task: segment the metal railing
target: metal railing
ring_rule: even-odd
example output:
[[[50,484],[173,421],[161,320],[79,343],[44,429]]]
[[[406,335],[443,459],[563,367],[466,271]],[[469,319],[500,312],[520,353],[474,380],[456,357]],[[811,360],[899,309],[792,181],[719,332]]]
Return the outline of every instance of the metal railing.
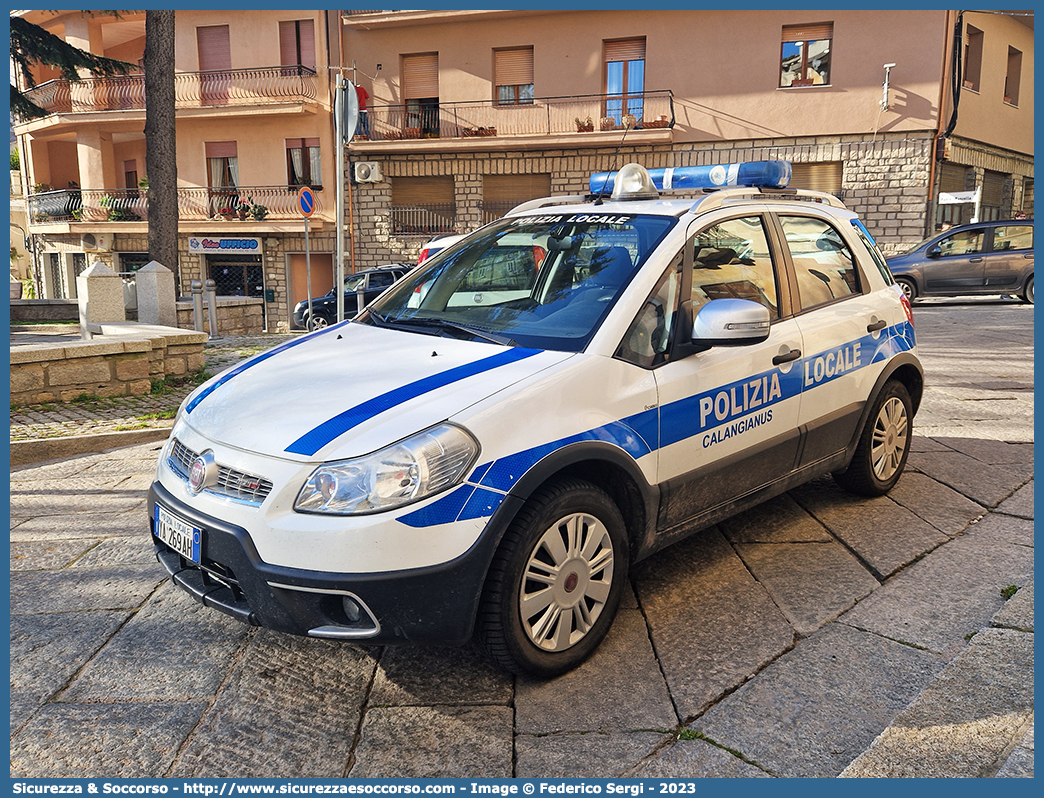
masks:
[[[297,206],[298,186],[241,186],[216,188],[198,187],[181,188],[177,189],[179,220],[186,221],[224,220],[257,222],[301,218]],[[76,221],[103,222],[132,222],[148,220],[148,198],[146,189],[70,189],[36,194],[27,197],[30,219],[36,223]],[[324,212],[320,196],[316,193],[316,214]]]
[[[299,101],[314,101],[317,96],[316,70],[297,65],[216,71],[175,73],[175,108],[262,105]],[[75,82],[59,79],[48,81],[26,92],[26,97],[51,114],[141,109],[145,107],[144,75],[139,73],[99,78],[88,78]]]
[[[454,204],[426,204],[424,205],[392,205],[390,209],[390,215],[392,226],[392,233],[397,235],[451,233],[455,232],[456,209]]]
[[[440,103],[437,109],[424,108],[420,110],[403,105],[372,106],[368,110],[369,138],[376,141],[430,138],[470,138],[623,131],[627,122],[632,129],[672,128],[675,122],[673,95],[669,89],[627,96],[625,108],[622,98],[605,95],[590,95],[542,98],[523,104],[500,104],[490,101],[475,103]]]

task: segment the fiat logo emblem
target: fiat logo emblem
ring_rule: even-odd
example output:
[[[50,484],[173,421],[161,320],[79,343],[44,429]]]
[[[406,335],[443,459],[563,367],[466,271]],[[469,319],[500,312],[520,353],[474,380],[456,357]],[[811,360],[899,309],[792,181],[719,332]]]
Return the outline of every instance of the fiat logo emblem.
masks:
[[[191,492],[196,495],[205,488],[216,484],[217,468],[212,451],[202,452],[193,462],[188,473],[188,485]]]

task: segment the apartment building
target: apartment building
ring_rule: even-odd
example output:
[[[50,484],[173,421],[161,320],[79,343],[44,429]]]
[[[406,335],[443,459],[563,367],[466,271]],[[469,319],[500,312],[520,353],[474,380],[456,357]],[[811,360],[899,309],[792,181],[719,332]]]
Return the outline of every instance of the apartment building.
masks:
[[[332,120],[331,63],[337,63],[338,13],[312,10],[189,10],[176,13],[176,138],[178,179],[180,295],[188,295],[191,280],[215,279],[219,295],[262,297],[268,331],[289,330],[293,303],[306,297],[304,223],[295,203],[300,186],[311,186],[317,199],[317,212],[308,220],[313,292],[324,292],[334,285],[336,153]],[[118,272],[131,273],[148,261],[144,81],[140,70],[124,76],[68,82],[51,69],[39,69],[29,96],[49,113],[45,118],[14,125],[27,186],[28,228],[35,250],[33,254],[46,298],[75,298],[75,276],[97,260]],[[79,48],[140,66],[144,51],[145,12],[15,11]]]
[[[351,186],[357,263],[371,265],[410,256],[432,235],[472,230],[521,201],[551,193],[586,193],[588,174],[635,160],[653,168],[784,158],[794,165],[792,186],[832,191],[861,215],[886,251],[896,251],[921,239],[940,223],[992,218],[1033,211],[1033,13],[926,10],[702,11],[698,10],[476,11],[343,11],[342,59],[366,94],[366,113],[350,149],[351,162],[369,164],[367,181]],[[939,195],[979,189],[979,206],[939,203]],[[962,79],[954,86],[955,48]]]

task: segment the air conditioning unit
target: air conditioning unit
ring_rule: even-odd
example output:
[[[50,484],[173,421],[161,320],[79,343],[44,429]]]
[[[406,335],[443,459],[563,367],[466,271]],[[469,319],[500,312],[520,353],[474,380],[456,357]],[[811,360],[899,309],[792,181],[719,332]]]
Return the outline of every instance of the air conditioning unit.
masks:
[[[375,162],[356,162],[354,165],[354,174],[356,182],[361,183],[379,182],[383,179],[379,164]]]
[[[81,235],[81,248],[86,252],[107,252],[111,250],[111,239],[110,235],[86,233]]]

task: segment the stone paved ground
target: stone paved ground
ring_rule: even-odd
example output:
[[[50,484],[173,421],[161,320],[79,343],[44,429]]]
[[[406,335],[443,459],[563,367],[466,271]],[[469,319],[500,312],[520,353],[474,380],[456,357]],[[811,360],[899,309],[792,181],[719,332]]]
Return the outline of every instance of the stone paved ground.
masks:
[[[692,777],[1033,776],[1033,308],[995,302],[918,304],[914,312],[928,383],[908,472],[888,497],[857,500],[823,478],[667,549],[633,568],[630,590],[606,642],[583,667],[549,682],[510,677],[492,668],[476,648],[373,647],[296,638],[246,627],[198,605],[170,584],[150,552],[144,499],[160,444],[150,443],[12,470],[11,526],[11,776],[393,776]]]

